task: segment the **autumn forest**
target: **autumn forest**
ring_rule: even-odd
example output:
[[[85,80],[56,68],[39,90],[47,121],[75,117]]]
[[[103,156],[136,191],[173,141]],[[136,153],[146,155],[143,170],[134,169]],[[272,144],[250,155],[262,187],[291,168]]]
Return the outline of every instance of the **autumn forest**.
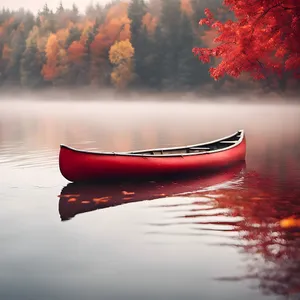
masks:
[[[146,3],[140,0],[133,0],[132,2],[114,1],[104,6],[98,4],[88,6],[84,14],[80,14],[75,4],[71,9],[66,9],[61,2],[55,11],[50,10],[46,3],[36,15],[22,9],[16,11],[2,10],[0,16],[0,84],[36,88],[48,86],[70,86],[91,85],[100,87],[113,86],[117,88],[134,87],[161,89],[186,88],[199,85],[210,80],[207,67],[198,62],[192,52],[192,47],[203,44],[203,29],[198,27],[199,12],[203,14],[204,6],[203,1],[175,0],[164,1],[158,0],[152,0]]]
[[[242,57],[241,53],[234,56],[234,63],[229,64],[221,53],[235,53],[230,49],[213,51],[216,34],[216,27],[234,17],[234,10],[224,6],[222,0],[147,0],[132,0],[124,1],[116,0],[104,5],[94,4],[86,7],[85,13],[80,13],[75,3],[72,8],[64,8],[62,1],[53,12],[45,3],[36,15],[23,9],[16,11],[5,9],[0,10],[0,86],[15,86],[33,89],[48,87],[92,86],[97,87],[113,87],[119,90],[127,88],[153,90],[194,90],[206,88],[214,90],[228,90],[256,88],[264,90],[282,88],[281,82],[288,79],[269,76],[258,82],[246,74],[236,71],[246,69],[248,56],[243,62],[236,59]],[[199,20],[204,20],[204,25],[210,25],[212,12],[219,23],[215,26],[200,26]],[[220,56],[225,62],[213,73],[209,70],[220,62]],[[215,56],[209,64],[203,63],[208,61],[208,55]],[[226,72],[230,75],[238,73],[239,76],[223,76]],[[231,30],[238,35],[239,31],[232,26]],[[210,49],[198,52],[192,49],[206,49]],[[222,30],[231,26],[224,26]],[[218,80],[212,78],[223,77]],[[209,14],[206,7],[210,9]]]

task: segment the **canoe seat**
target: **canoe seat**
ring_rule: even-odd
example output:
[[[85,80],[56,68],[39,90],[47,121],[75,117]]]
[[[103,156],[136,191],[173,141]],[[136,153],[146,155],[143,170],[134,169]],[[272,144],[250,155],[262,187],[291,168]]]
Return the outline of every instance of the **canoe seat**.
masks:
[[[164,151],[162,150],[158,150],[154,151],[150,151],[149,153],[152,155],[158,155],[159,154],[163,155],[164,153]]]
[[[189,150],[209,150],[212,148],[206,147],[191,147],[193,148],[189,148]]]
[[[220,141],[220,143],[227,144],[234,144],[238,141]]]

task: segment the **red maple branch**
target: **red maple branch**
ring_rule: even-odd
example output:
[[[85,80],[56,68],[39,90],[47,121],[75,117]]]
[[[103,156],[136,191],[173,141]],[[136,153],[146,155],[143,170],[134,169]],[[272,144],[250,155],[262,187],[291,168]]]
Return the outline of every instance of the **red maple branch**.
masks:
[[[250,72],[254,78],[259,79],[265,77],[268,72],[281,74],[282,69],[287,70],[294,69],[296,74],[300,67],[300,23],[300,5],[289,6],[291,0],[285,0],[277,1],[270,6],[270,1],[260,0],[225,0],[224,2],[236,16],[236,21],[229,20],[224,23],[214,20],[213,16],[207,8],[205,11],[206,18],[201,20],[199,24],[205,24],[213,28],[217,31],[218,35],[213,41],[219,44],[213,48],[194,48],[193,52],[203,63],[208,63],[211,57],[216,57],[222,60],[215,68],[211,68],[210,73],[216,80],[226,74],[237,77],[243,72]]]

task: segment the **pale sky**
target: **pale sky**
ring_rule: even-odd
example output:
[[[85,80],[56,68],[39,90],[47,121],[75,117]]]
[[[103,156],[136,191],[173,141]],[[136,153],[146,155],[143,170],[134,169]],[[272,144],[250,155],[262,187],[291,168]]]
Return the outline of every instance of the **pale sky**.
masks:
[[[49,8],[54,10],[59,4],[60,0],[27,0],[23,1],[15,0],[0,0],[0,8],[2,9],[3,7],[16,10],[22,7],[25,9],[28,9],[34,13],[35,13],[44,6],[45,3],[47,3]],[[63,6],[66,8],[71,8],[73,3],[75,3],[78,7],[81,12],[84,12],[88,4],[93,3],[97,3],[104,4],[108,2],[112,2],[109,0],[62,0]]]

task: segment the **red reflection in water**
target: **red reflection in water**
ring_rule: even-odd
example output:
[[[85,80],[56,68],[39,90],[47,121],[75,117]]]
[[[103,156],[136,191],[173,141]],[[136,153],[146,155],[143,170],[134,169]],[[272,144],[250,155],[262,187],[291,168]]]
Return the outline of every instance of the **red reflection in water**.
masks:
[[[125,203],[162,198],[175,195],[181,193],[189,192],[197,190],[201,188],[221,183],[232,180],[236,176],[238,176],[245,166],[245,162],[243,162],[228,168],[217,172],[194,178],[181,179],[176,181],[153,182],[146,182],[138,184],[132,183],[126,183],[118,185],[106,183],[101,184],[91,184],[71,183],[62,189],[61,193],[58,197],[60,198],[59,203],[59,212],[62,220],[67,220],[72,218],[78,214],[109,207],[121,205]]]
[[[236,189],[218,189],[210,192],[204,191],[191,194],[191,196],[212,199],[214,204],[213,209],[227,209],[220,215],[236,219],[228,221],[213,222],[200,220],[207,215],[207,207],[199,208],[195,214],[195,207],[180,218],[192,219],[193,224],[214,226],[218,225],[221,227],[213,230],[221,232],[229,230],[238,233],[239,238],[233,242],[230,246],[237,247],[249,255],[247,274],[239,277],[228,277],[218,278],[218,280],[231,280],[236,281],[248,279],[255,279],[259,280],[259,287],[264,293],[269,294],[289,295],[300,292],[300,225],[299,221],[300,215],[300,190],[295,185],[293,189],[290,189],[288,194],[284,194],[287,187],[275,185],[270,178],[263,178],[252,172],[245,175],[243,185]],[[290,187],[293,180],[288,177]],[[293,215],[293,222],[289,221],[291,215]],[[211,230],[209,229],[198,228],[201,230]],[[224,246],[222,243],[218,246]]]

